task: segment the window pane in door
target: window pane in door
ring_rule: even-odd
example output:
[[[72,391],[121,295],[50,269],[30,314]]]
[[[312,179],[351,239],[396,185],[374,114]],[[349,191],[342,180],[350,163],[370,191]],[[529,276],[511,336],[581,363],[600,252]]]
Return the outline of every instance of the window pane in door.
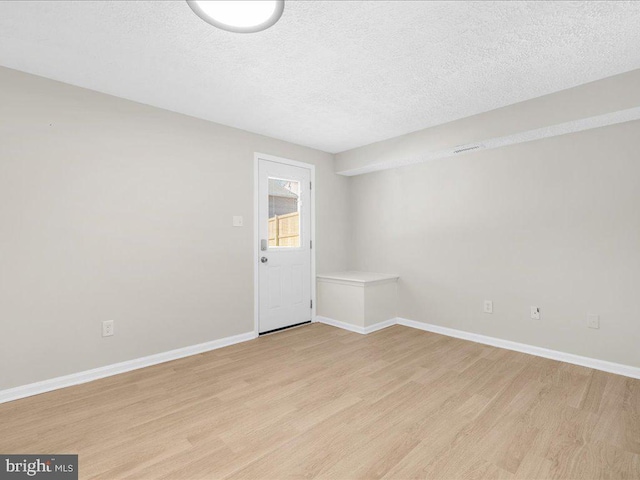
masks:
[[[268,223],[269,237],[269,247],[300,247],[300,210],[299,206],[300,188],[300,182],[286,179],[269,178],[269,219]]]

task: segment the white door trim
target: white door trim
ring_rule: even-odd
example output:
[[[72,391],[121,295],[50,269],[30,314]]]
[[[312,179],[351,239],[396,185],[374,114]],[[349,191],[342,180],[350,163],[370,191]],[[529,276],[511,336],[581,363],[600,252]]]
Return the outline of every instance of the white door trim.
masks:
[[[311,318],[315,322],[316,314],[316,252],[316,223],[315,200],[316,185],[315,178],[315,165],[266,154],[254,152],[254,189],[253,193],[254,199],[253,244],[254,256],[254,332],[257,337],[259,333],[259,256],[260,233],[259,230],[259,198],[258,194],[259,188],[259,159],[309,169],[312,186],[310,193],[310,203],[311,229],[310,238],[312,242],[311,255],[311,297],[312,301]]]

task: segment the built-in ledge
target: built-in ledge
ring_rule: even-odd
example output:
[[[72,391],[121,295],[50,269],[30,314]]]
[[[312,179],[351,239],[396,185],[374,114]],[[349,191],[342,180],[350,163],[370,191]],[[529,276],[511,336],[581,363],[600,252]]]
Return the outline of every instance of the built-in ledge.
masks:
[[[398,275],[355,271],[345,271],[317,275],[317,296],[318,300],[317,315],[324,317],[365,329],[371,326],[393,319],[397,316],[397,289]]]

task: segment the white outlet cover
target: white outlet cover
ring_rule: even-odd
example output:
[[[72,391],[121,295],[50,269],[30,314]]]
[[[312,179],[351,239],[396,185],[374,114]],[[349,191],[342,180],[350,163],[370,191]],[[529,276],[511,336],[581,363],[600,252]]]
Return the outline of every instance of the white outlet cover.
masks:
[[[540,311],[539,307],[533,306],[531,306],[531,319],[538,320],[540,319]]]
[[[488,300],[484,300],[484,304],[483,309],[484,313],[492,314],[493,312],[493,305],[492,301]]]
[[[108,321],[103,321],[102,324],[102,335],[103,337],[112,336],[114,335],[114,323],[113,319]]]
[[[243,217],[241,216],[233,216],[233,221],[232,223],[234,227],[242,227],[243,225]]]
[[[587,326],[590,328],[595,329],[599,329],[599,315],[595,314],[588,314],[587,317]]]

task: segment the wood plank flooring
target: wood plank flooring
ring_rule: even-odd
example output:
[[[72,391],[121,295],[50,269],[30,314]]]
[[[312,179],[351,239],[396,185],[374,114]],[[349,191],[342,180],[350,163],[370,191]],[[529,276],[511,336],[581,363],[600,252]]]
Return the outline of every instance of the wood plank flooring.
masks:
[[[304,478],[471,479],[475,478],[526,479],[640,479],[640,381],[572,365],[397,326],[364,336],[321,324],[312,324],[222,349],[77,386],[0,405],[0,453],[79,453],[81,479],[281,479]]]

